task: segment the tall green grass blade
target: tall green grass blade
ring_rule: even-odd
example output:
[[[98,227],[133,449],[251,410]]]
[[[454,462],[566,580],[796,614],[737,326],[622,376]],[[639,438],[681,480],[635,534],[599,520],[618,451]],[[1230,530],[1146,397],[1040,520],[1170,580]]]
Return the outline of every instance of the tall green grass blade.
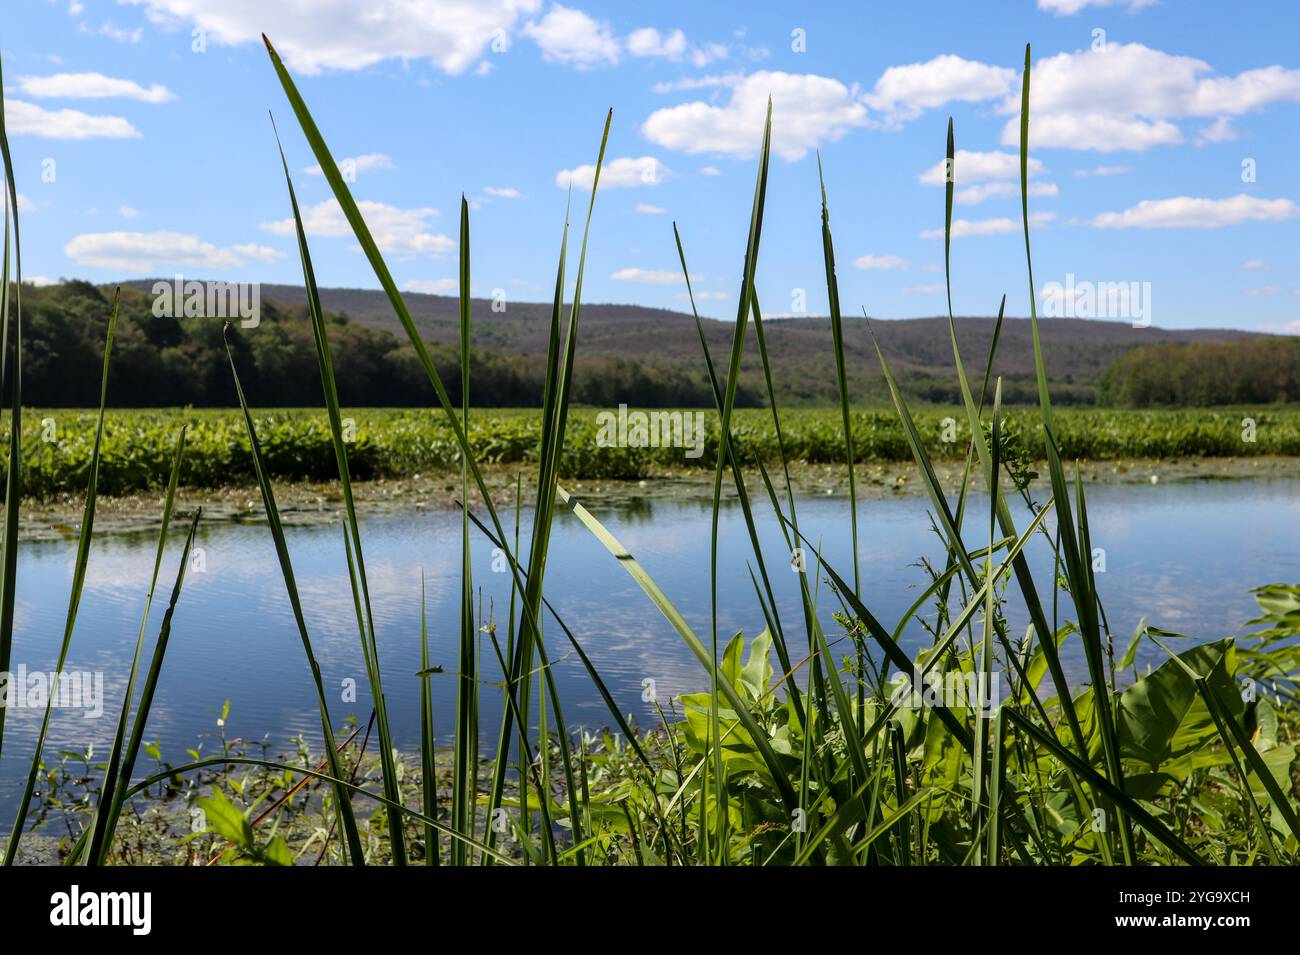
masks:
[[[87,487],[74,565],[73,577],[63,635],[31,766],[5,852],[4,862],[6,866],[13,864],[19,847],[32,797],[43,762],[43,752],[54,705],[70,646],[84,585],[91,545],[97,500],[99,472],[111,353],[120,306],[120,289],[115,292],[114,301],[108,322],[102,366],[100,398],[96,427],[88,473]]]
[[[3,161],[5,176],[5,224],[3,246],[3,269],[0,274],[0,386],[6,385],[5,398],[9,403],[10,427],[7,445],[3,529],[3,536],[0,542],[0,672],[10,672],[13,645],[21,481],[22,359],[22,306],[21,302],[22,268],[18,205],[14,168],[8,140],[4,109],[4,82],[0,73],[0,157]],[[9,265],[11,260],[10,229],[11,211],[13,228],[12,258],[15,269],[15,281],[12,286],[12,303]],[[0,753],[3,753],[3,737],[7,707],[0,707]],[[8,370],[12,350],[12,369]]]
[[[346,785],[341,782],[345,776],[338,757],[337,742],[330,717],[320,668],[315,657],[306,623],[278,509],[253,421],[227,338],[226,351],[249,442],[255,473],[294,618],[304,649],[315,687],[325,749],[331,777],[334,781],[337,809],[352,865],[365,865],[364,852]]]
[[[290,200],[322,385],[345,510],[345,549],[348,553],[349,579],[354,595],[359,636],[375,713],[385,794],[390,801],[400,801],[401,797],[378,655],[377,640],[352,485],[340,405],[324,315],[304,227],[286,158],[276,130],[276,138]],[[387,821],[390,845],[395,864],[406,865],[406,852],[400,819],[389,813]]]
[[[425,576],[421,569],[421,596],[420,619],[421,651],[420,699],[421,715],[422,807],[424,814],[431,819],[436,818],[438,810],[436,760],[436,742],[432,690],[430,684]],[[426,822],[424,829],[425,843],[425,863],[430,866],[441,865],[440,839],[436,828]]]
[[[844,346],[844,334],[835,264],[833,244],[829,222],[829,213],[820,153],[817,158],[821,200],[821,228],[830,318],[835,359],[837,386],[842,420],[850,498],[850,518],[853,554],[854,593],[860,597],[861,591],[857,519],[857,501],[855,472],[856,456],[850,414]]]
[[[1091,574],[1091,555],[1081,551],[1070,509],[1068,490],[1052,415],[1051,403],[1038,323],[1030,241],[1027,184],[1030,99],[1031,48],[1027,43],[1022,78],[1020,128],[1020,169],[1022,218],[1028,276],[1031,325],[1036,373],[1045,438],[1045,445],[1054,498],[1057,502],[1058,532],[1061,537],[1070,592],[1080,619],[1081,636],[1097,703],[1096,708],[1108,777],[1119,789],[1123,789],[1123,771],[1110,696],[1107,690],[1097,618],[1097,597]],[[1134,865],[1135,849],[1131,830],[1122,809],[1118,809],[1117,825],[1126,864]],[[1039,641],[1044,648],[1052,641],[1044,639]]]
[[[745,730],[750,733],[762,759],[772,772],[782,800],[791,811],[798,806],[797,798],[781,770],[780,761],[768,742],[767,735],[755,720],[747,705],[727,680],[723,679],[709,650],[657,584],[624,546],[583,506],[561,486],[557,491],[557,500],[579,519],[641,588],[705,668],[714,670],[714,678],[721,692],[735,711]]]
[[[127,746],[127,724],[134,700],[136,680],[141,659],[145,633],[165,549],[167,535],[172,517],[187,429],[183,426],[178,436],[168,483],[151,580],[142,615],[131,667],[120,715],[105,773],[94,818],[90,827],[91,835],[86,861],[94,865],[102,864],[110,847],[121,807],[120,794],[129,782],[135,759],[147,722],[149,708],[143,697],[137,710],[130,738],[132,745]],[[155,668],[151,665],[146,684],[157,679]],[[157,670],[161,668],[161,654],[155,651]]]
[[[718,644],[718,611],[717,588],[718,541],[722,475],[730,442],[731,417],[738,385],[762,230],[770,149],[772,104],[769,98],[745,255],[742,281],[719,430],[725,437],[720,444],[714,476],[710,558],[711,601],[711,638],[713,663],[710,667],[710,737],[714,758],[714,773],[718,826],[717,840],[719,847],[718,863],[725,863],[728,819],[728,794],[720,738]]]

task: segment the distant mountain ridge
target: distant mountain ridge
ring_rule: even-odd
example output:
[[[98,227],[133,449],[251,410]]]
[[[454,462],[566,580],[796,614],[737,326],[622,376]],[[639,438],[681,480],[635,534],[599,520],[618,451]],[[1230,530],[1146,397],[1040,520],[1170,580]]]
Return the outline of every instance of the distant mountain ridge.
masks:
[[[881,401],[887,396],[871,339],[873,333],[897,378],[913,396],[936,401],[956,400],[947,317],[875,320],[844,318],[850,390],[858,401]],[[577,344],[580,363],[623,361],[647,369],[702,376],[703,361],[694,319],[689,313],[634,305],[583,303]],[[1054,395],[1067,402],[1090,402],[1101,373],[1123,354],[1139,345],[1236,341],[1264,334],[1227,329],[1170,330],[1152,327],[1138,329],[1125,322],[1042,317],[1039,326]],[[835,401],[834,359],[829,318],[805,317],[765,321],[764,328],[781,401],[796,404],[819,404]],[[473,346],[510,358],[537,359],[545,355],[552,304],[508,301],[504,311],[493,311],[491,299],[472,299]],[[1025,318],[1006,318],[993,373],[1004,377],[1004,394],[1009,402],[1033,400],[1034,373],[1031,322]],[[359,324],[406,337],[382,290],[321,288],[322,306]],[[427,341],[453,345],[459,340],[457,298],[406,291],[402,296],[421,334]],[[995,324],[993,317],[962,316],[955,319],[962,356],[973,379],[982,378]],[[734,323],[706,318],[703,330],[715,363],[727,361]],[[760,395],[763,388],[756,340],[751,325],[742,372],[742,387]],[[307,303],[302,286],[261,284],[261,300],[300,309]],[[156,279],[130,280],[122,285],[149,291]]]

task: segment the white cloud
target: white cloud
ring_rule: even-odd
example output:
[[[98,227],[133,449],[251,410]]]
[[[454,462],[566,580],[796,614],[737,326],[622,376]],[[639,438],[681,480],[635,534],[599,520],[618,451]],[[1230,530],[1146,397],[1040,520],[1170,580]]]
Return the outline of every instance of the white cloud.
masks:
[[[975,205],[991,198],[1006,198],[1017,197],[1021,194],[1019,184],[1010,182],[991,182],[954,190],[954,202],[961,205]],[[1053,182],[1030,182],[1027,189],[1029,197],[1055,197],[1059,195],[1059,187]]]
[[[672,59],[679,59],[687,52],[688,45],[686,37],[682,30],[676,29],[671,34],[663,35],[655,28],[643,28],[632,31],[627,38],[627,49],[630,54],[639,57],[662,57]]]
[[[24,276],[23,280],[23,284],[38,287],[43,287],[55,284],[53,280],[46,276],[36,275],[38,276]]]
[[[729,52],[724,45],[713,43],[700,46],[690,44],[682,30],[676,29],[668,34],[662,34],[654,28],[642,28],[633,31],[625,38],[628,53],[636,57],[660,57],[676,62],[687,58],[695,67],[703,67],[717,59],[725,58]]]
[[[687,77],[672,81],[662,81],[655,84],[651,87],[651,91],[657,94],[687,90],[706,89],[738,86],[746,77],[742,70],[726,74],[716,74],[697,77]]]
[[[721,175],[721,171],[717,167],[710,165],[702,167],[699,171],[701,175],[710,176],[717,176]]]
[[[4,102],[5,116],[8,133],[16,135],[29,135],[50,139],[76,140],[94,138],[140,138],[140,132],[125,118],[114,116],[98,116],[71,109],[48,110],[30,103],[5,98]]]
[[[667,211],[665,208],[645,203],[638,203],[635,208],[636,213],[642,214],[655,215],[663,214]]]
[[[119,213],[123,218],[130,219],[134,219],[140,217],[141,213],[137,210],[127,205],[121,205],[119,208]]]
[[[1280,221],[1300,217],[1300,208],[1290,199],[1259,199],[1243,193],[1231,198],[1215,199],[1180,197],[1158,200],[1145,200],[1122,212],[1109,212],[1096,216],[1091,223],[1095,228],[1191,228],[1210,229],[1252,221]]]
[[[493,187],[489,186],[484,188],[484,192],[493,197],[510,199],[523,198],[523,194],[519,190],[512,187]]]
[[[855,267],[861,269],[886,270],[894,269],[905,270],[909,268],[910,261],[894,255],[865,255],[852,262]]]
[[[540,20],[527,22],[522,31],[537,43],[545,60],[570,65],[580,69],[587,69],[597,66],[617,64],[621,55],[621,47],[608,24],[599,22],[582,11],[556,4]]]
[[[1279,289],[1272,286],[1266,286],[1266,287],[1247,289],[1245,293],[1248,297],[1259,298],[1270,298],[1279,294]]]
[[[731,293],[720,291],[695,291],[694,298],[698,301],[714,301],[725,300],[731,298]],[[687,292],[678,293],[677,298],[685,301],[689,300],[690,296]]]
[[[891,124],[915,118],[927,109],[938,107],[950,101],[972,102],[999,98],[1008,95],[1016,78],[1015,70],[964,59],[955,54],[938,55],[927,62],[891,67],[884,72],[864,99],[872,109],[884,113]]]
[[[673,271],[645,270],[637,268],[624,268],[615,272],[610,276],[611,280],[656,285],[675,285],[684,283],[682,273]]]
[[[1040,10],[1052,12],[1059,16],[1066,16],[1073,15],[1088,7],[1104,7],[1123,6],[1132,11],[1155,4],[1160,0],[1038,0],[1037,6]]]
[[[603,188],[626,188],[659,184],[669,175],[670,170],[656,158],[647,156],[638,158],[622,157],[605,163],[601,170],[600,183]],[[590,189],[594,181],[596,166],[588,164],[568,170],[562,170],[556,174],[555,183],[562,188]]]
[[[867,123],[867,112],[855,92],[836,80],[812,74],[794,74],[762,70],[749,75],[736,84],[725,107],[697,101],[655,111],[643,122],[642,131],[646,138],[662,146],[691,153],[716,153],[744,157],[754,154],[761,144],[769,93],[773,103],[772,151],[786,161],[796,161],[824,142],[836,142],[850,129]]]
[[[1201,136],[1228,136],[1231,129],[1221,117],[1239,116],[1277,102],[1300,101],[1300,71],[1274,66],[1249,70],[1233,76],[1215,77],[1209,63],[1192,57],[1169,54],[1137,43],[1126,44],[1110,42],[1101,47],[1058,54],[1037,61],[1033,71],[1030,143],[1040,147],[1069,148],[1107,152],[1127,150],[1140,151],[1184,141],[1183,131],[1173,120],[1192,118],[1216,120]],[[1009,117],[1002,134],[1003,144],[1018,144],[1020,95],[1017,87],[998,108]]]
[[[983,152],[957,150],[954,155],[954,182],[961,185],[996,180],[1019,181],[1019,156],[1013,153],[997,151]],[[943,186],[946,181],[946,159],[941,159],[918,177],[922,185]],[[1044,168],[1041,161],[1030,156],[1027,167],[1028,176],[1032,177],[1041,174]]]
[[[17,195],[17,206],[19,213],[33,213],[37,211],[35,204],[24,194],[20,192]],[[3,195],[3,201],[0,203],[0,207],[8,207],[8,195],[7,190],[0,190]]]
[[[352,157],[348,157],[338,160],[336,164],[345,175],[350,171],[354,174],[358,174],[372,170],[381,169],[392,169],[396,168],[389,155],[382,153],[371,153]],[[312,175],[322,175],[323,171],[320,165],[313,165],[306,168],[305,172]]]
[[[265,262],[271,262],[283,257],[284,253],[271,247],[250,243],[241,243],[230,246],[237,255]]]
[[[264,31],[290,67],[302,73],[318,73],[327,69],[358,70],[389,59],[426,60],[447,74],[460,75],[479,63],[494,42],[506,49],[521,19],[539,11],[542,0],[365,0],[283,0],[269,4],[266,0],[119,0],[144,9],[149,18],[165,26],[195,26],[206,30],[208,42],[224,45],[257,44]]]
[[[61,73],[43,77],[27,76],[18,78],[18,86],[25,95],[37,98],[126,98],[148,103],[161,103],[175,99],[175,95],[166,87],[156,83],[147,88],[132,81],[110,77],[94,72],[81,73]]]
[[[148,233],[130,232],[87,233],[75,236],[64,248],[65,254],[79,265],[135,273],[156,273],[167,267],[218,269],[241,268],[251,260],[269,261],[283,254],[268,247],[249,244],[221,247],[190,234],[163,230]]]
[[[1266,268],[1265,264],[1262,260],[1256,259],[1250,259],[1241,264],[1240,269],[1244,271],[1254,271]]]
[[[408,281],[403,284],[403,290],[419,293],[437,295],[459,294],[459,281],[455,278],[444,278],[433,280],[416,280]]]
[[[954,238],[972,236],[985,236],[1011,233],[1022,230],[1022,221],[1018,218],[999,217],[981,220],[953,219],[951,233]],[[1030,213],[1029,220],[1031,226],[1044,225],[1054,220],[1057,216],[1051,212]],[[922,231],[921,237],[926,239],[943,238],[944,229]]]
[[[357,205],[373,237],[383,252],[398,256],[430,255],[439,256],[454,250],[457,243],[446,235],[428,232],[427,220],[438,215],[438,210],[431,208],[403,209],[375,201],[361,200]],[[342,237],[354,235],[336,198],[331,198],[301,210],[304,227],[309,236]],[[261,224],[261,228],[278,235],[292,236],[296,234],[294,220],[290,218]]]

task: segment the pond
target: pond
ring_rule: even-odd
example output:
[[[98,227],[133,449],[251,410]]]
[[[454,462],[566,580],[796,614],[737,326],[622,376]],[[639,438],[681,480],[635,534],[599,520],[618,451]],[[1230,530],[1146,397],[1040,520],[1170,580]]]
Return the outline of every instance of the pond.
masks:
[[[1256,610],[1249,588],[1272,581],[1300,581],[1300,484],[1300,479],[1095,486],[1087,496],[1094,545],[1105,552],[1098,585],[1120,654],[1139,619],[1202,641],[1238,632]],[[201,734],[215,732],[223,703],[230,700],[227,737],[265,738],[288,750],[293,734],[320,735],[315,696],[269,532],[265,526],[215,522],[199,529],[204,569],[187,576],[147,734],[172,762],[183,762]],[[460,512],[416,510],[364,519],[362,533],[395,745],[414,750],[419,742],[420,571],[425,575],[432,662],[449,671],[433,678],[436,730],[449,739],[453,727],[460,558]],[[654,679],[659,700],[708,688],[707,674],[629,576],[578,521],[566,513],[557,518],[550,549],[546,594],[591,658],[621,708],[651,727],[656,713],[642,698],[643,680]],[[47,752],[93,746],[102,755],[111,740],[154,557],[153,534],[97,535],[66,671],[103,673],[104,713],[57,709]],[[306,618],[336,721],[354,713],[364,724],[370,708],[339,524],[286,528]],[[593,511],[645,566],[707,644],[710,612],[710,502],[649,499],[594,506]],[[902,496],[859,504],[860,557],[863,601],[887,628],[892,628],[928,581],[922,560],[939,561],[944,551],[930,527],[926,498]],[[21,545],[13,669],[52,670],[65,619],[76,542],[32,541]],[[751,637],[764,627],[747,568],[752,556],[741,509],[731,504],[720,512],[719,640],[740,631]],[[560,630],[547,620],[548,642],[569,725],[606,726],[610,721],[603,703]],[[848,503],[843,497],[804,497],[797,502],[801,528],[846,580],[852,577]],[[776,522],[766,502],[755,512],[781,614],[794,646],[804,641],[798,584]],[[10,709],[0,774],[0,804],[10,813],[40,725],[40,711]],[[509,599],[508,574],[494,572],[491,545],[476,537],[472,569],[487,614],[492,607],[504,646]],[[170,543],[147,633],[147,655],[157,634],[183,542],[179,532]],[[1050,549],[1041,537],[1030,545],[1031,564],[1045,600],[1051,576]],[[493,747],[501,696],[494,686],[483,687],[484,748]],[[967,541],[977,547],[986,533],[987,498],[972,497]],[[1074,682],[1086,679],[1080,644],[1073,638],[1064,649],[1067,673]],[[836,605],[823,583],[819,612],[831,634]],[[1007,610],[1013,635],[1023,634],[1027,619],[1012,600]],[[915,623],[907,630],[909,651],[926,644],[927,634]],[[356,702],[343,702],[344,681],[356,680]],[[1028,523],[1024,506],[1013,509],[1020,529]],[[530,513],[522,512],[525,553]],[[484,678],[499,679],[494,661]]]

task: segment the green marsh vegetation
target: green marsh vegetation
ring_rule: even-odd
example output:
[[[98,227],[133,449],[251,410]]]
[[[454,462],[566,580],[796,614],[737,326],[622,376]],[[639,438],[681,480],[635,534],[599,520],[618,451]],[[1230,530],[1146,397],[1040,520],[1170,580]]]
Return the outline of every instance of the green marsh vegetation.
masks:
[[[1084,461],[1300,455],[1300,407],[1260,405],[1208,410],[1067,408],[1055,413],[1062,456]],[[181,465],[181,487],[208,488],[255,484],[253,463],[241,414],[227,409],[106,409],[101,443],[100,493],[116,495],[164,489],[169,474],[176,427],[188,429],[187,450]],[[354,479],[397,478],[430,473],[458,473],[461,449],[449,424],[421,410],[403,408],[348,408],[342,413]],[[716,458],[720,434],[717,410],[704,411],[703,454],[687,458],[680,446],[604,447],[599,445],[599,408],[570,406],[559,473],[570,480],[642,478],[671,471],[705,472]],[[32,497],[82,493],[98,422],[98,411],[33,407],[24,411],[23,492]],[[801,408],[781,411],[779,438],[769,409],[735,408],[730,430],[748,468],[755,459],[779,468],[783,452],[789,462],[844,465],[846,456],[841,409]],[[270,476],[283,481],[331,481],[338,475],[329,423],[316,408],[277,408],[253,412]],[[466,432],[473,456],[484,465],[517,465],[530,471],[538,463],[544,419],[538,409],[475,409]],[[913,456],[905,428],[893,409],[849,409],[855,462],[910,462]],[[969,428],[963,408],[925,406],[911,409],[916,429],[931,460],[964,462]],[[1025,407],[1003,410],[1003,439],[1029,459],[1042,460],[1044,435],[1039,410]],[[1246,418],[1254,424],[1247,442]]]
[[[788,467],[802,432],[774,398],[780,355],[769,355],[755,287],[767,190],[771,110],[762,137],[731,351],[712,354],[695,316],[715,415],[714,438],[702,460],[712,471],[712,627],[695,629],[613,533],[562,484],[570,466],[575,354],[579,346],[584,261],[611,117],[605,123],[571,286],[567,218],[560,239],[541,411],[522,459],[534,465],[531,536],[520,541],[518,511],[499,511],[485,479],[480,413],[470,411],[469,205],[460,205],[460,388],[443,381],[307,105],[269,42],[267,52],[298,124],[408,338],[437,401],[432,409],[460,480],[462,566],[455,659],[433,660],[423,619],[424,651],[408,670],[424,689],[418,758],[394,753],[379,664],[383,646],[367,584],[365,540],[352,489],[368,443],[348,439],[318,286],[286,161],[282,165],[294,217],[326,415],[313,442],[314,468],[333,469],[345,507],[340,536],[374,712],[363,728],[342,723],[327,702],[275,496],[281,426],[307,417],[254,415],[233,349],[225,350],[244,437],[308,670],[316,683],[323,753],[302,744],[297,760],[222,741],[218,751],[144,772],[148,718],[199,516],[191,514],[183,547],[168,537],[178,485],[207,422],[177,418],[171,426],[163,526],[114,741],[106,759],[59,756],[38,743],[5,854],[12,863],[47,804],[32,797],[39,781],[76,798],[61,854],[68,863],[95,865],[140,859],[264,864],[533,865],[1293,864],[1300,853],[1295,692],[1300,660],[1300,585],[1266,584],[1255,593],[1261,609],[1248,634],[1201,644],[1143,621],[1132,633],[1112,633],[1093,574],[1086,491],[1074,467],[1073,420],[1054,410],[1033,313],[1038,409],[1005,415],[991,355],[962,356],[953,322],[949,328],[964,440],[943,451],[897,385],[884,350],[875,350],[893,402],[890,453],[911,458],[929,501],[946,554],[902,620],[881,622],[863,602],[860,567],[832,567],[801,531]],[[700,691],[663,703],[663,725],[647,732],[630,726],[572,632],[545,597],[549,536],[555,520],[579,521],[630,576],[701,664]],[[16,219],[7,219],[3,300],[5,365],[0,385],[10,417],[0,578],[0,671],[15,657],[14,590],[26,444],[22,404],[21,247]],[[757,633],[724,633],[717,627],[718,519],[724,489],[738,499],[749,532],[754,600],[767,626]],[[876,441],[870,421],[851,412],[829,202],[823,186],[822,235],[841,406],[816,424],[827,460],[851,468]],[[93,438],[81,462],[85,504],[60,659],[75,636],[80,591],[91,552],[96,500],[112,470],[105,424],[115,322],[108,323]],[[549,661],[572,651],[609,707],[607,729],[570,724]],[[476,600],[468,553],[473,546],[496,546],[508,561],[510,605],[487,612]],[[751,321],[767,384],[769,428],[737,413],[737,383]],[[202,810],[209,827],[198,836],[144,823],[150,798]],[[1021,105],[1021,187],[1030,303],[1035,302],[1026,192],[1030,77],[1027,47]],[[782,617],[771,580],[793,560],[799,562],[800,614]],[[455,681],[455,726],[434,726],[428,688],[432,679]],[[938,454],[955,455],[963,467],[959,494],[946,495],[932,467]],[[1023,480],[1024,461],[1041,459],[1051,493],[1036,501]],[[923,619],[932,644],[911,657],[899,645],[905,627]],[[168,610],[149,649],[149,607],[161,578]],[[1068,683],[1060,654],[1078,643],[1088,679]],[[758,521],[777,521],[786,549],[760,548]],[[1143,674],[1134,663],[1143,643],[1162,649],[1166,661]],[[1029,552],[1048,554],[1056,572],[1048,583],[1030,573]],[[1028,632],[1011,632],[1006,613],[1014,603],[1029,612]],[[0,116],[9,210],[16,209],[16,189]],[[480,734],[480,714],[500,715],[494,737]],[[948,181],[944,217],[950,228],[954,181]],[[686,276],[688,239],[674,236]],[[756,452],[754,432],[776,445]],[[148,852],[141,841],[176,838]]]

